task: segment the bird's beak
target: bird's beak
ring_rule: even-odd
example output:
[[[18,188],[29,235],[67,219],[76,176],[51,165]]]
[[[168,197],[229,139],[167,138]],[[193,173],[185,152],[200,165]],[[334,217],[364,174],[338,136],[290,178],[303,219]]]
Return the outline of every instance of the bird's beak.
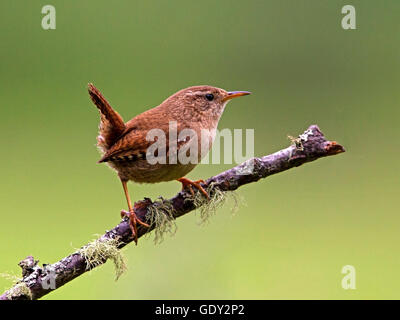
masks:
[[[251,94],[251,92],[245,91],[232,91],[227,93],[229,94],[223,98],[223,100],[224,102],[231,99],[242,96]]]

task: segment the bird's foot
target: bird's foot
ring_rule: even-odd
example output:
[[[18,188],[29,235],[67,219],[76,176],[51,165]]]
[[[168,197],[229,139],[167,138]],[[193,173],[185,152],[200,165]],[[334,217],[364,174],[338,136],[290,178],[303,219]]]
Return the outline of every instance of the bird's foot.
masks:
[[[194,197],[194,192],[193,187],[197,188],[207,199],[211,199],[210,198],[207,192],[201,185],[202,184],[200,183],[205,184],[207,183],[205,181],[201,179],[196,181],[193,181],[189,179],[185,178],[181,178],[176,181],[178,181],[182,183],[182,190],[186,189],[187,188]]]
[[[132,236],[136,245],[137,245],[138,239],[137,225],[139,224],[147,228],[151,227],[146,223],[142,221],[139,219],[134,211],[135,210],[129,211],[122,210],[121,213],[121,218],[125,217],[125,216],[129,217],[129,226],[131,230],[132,234]]]

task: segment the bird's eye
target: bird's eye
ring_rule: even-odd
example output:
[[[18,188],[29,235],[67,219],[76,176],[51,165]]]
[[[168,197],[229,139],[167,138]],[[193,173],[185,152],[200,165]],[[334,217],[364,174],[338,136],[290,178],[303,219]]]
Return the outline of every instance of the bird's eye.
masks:
[[[214,99],[214,95],[212,94],[206,94],[205,96],[207,100],[212,101]]]

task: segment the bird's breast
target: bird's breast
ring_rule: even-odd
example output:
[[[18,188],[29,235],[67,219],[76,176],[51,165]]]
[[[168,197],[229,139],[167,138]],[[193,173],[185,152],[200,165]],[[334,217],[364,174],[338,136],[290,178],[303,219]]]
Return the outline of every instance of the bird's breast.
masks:
[[[145,160],[134,161],[136,162],[122,161],[113,161],[106,163],[117,172],[120,178],[124,180],[130,180],[139,183],[155,183],[176,180],[186,175],[193,170],[196,164],[189,163],[184,165],[179,163],[173,164],[160,164],[162,163],[151,164]]]

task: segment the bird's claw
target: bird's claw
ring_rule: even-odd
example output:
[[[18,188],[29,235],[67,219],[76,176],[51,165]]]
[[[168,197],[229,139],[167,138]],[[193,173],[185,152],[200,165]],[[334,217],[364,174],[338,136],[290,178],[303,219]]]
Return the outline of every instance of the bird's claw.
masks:
[[[194,192],[193,187],[197,188],[207,199],[211,199],[210,198],[207,192],[201,185],[201,184],[205,184],[207,183],[203,180],[202,179],[194,181],[191,180],[186,178],[181,178],[177,180],[182,183],[182,189],[183,191],[186,187],[188,189],[192,196],[194,196],[195,193]]]
[[[131,230],[132,234],[132,236],[136,245],[138,240],[137,224],[139,224],[147,228],[148,228],[151,226],[146,223],[140,220],[137,216],[133,210],[131,212],[123,210],[121,212],[121,218],[126,217],[130,218],[129,219],[129,226]]]

